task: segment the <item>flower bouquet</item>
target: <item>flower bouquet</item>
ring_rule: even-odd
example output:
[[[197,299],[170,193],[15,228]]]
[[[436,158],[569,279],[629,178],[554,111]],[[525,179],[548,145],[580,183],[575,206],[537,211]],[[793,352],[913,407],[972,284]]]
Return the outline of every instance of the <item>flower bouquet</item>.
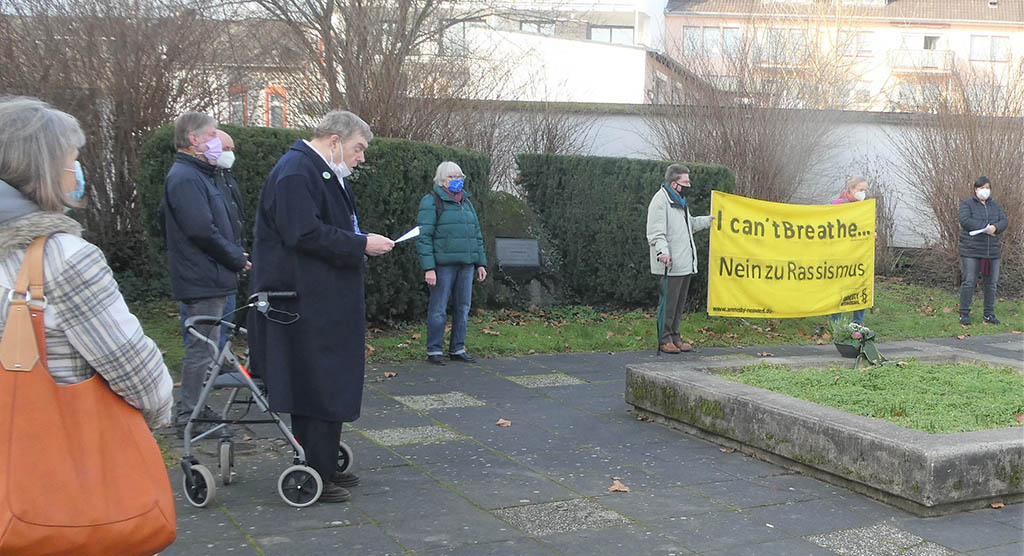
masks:
[[[836,347],[842,357],[858,359],[859,364],[861,356],[869,363],[873,365],[879,364],[885,360],[874,345],[876,334],[864,325],[853,322],[841,323],[836,322],[831,325],[831,334]]]

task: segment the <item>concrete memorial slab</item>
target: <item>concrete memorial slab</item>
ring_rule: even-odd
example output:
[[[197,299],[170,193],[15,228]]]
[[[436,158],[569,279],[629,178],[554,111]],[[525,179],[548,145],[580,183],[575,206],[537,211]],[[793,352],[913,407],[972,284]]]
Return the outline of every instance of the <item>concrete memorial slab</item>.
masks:
[[[671,362],[627,366],[626,399],[639,415],[756,456],[869,495],[919,515],[938,515],[981,507],[995,501],[1008,503],[1024,501],[1024,429],[1012,428],[952,434],[928,434],[720,378],[714,375],[739,370],[750,360],[708,360],[684,359]],[[925,350],[903,341],[898,345],[880,345],[890,360],[913,357],[926,362],[982,362],[1024,370],[1022,361],[928,344]],[[796,369],[824,368],[837,361],[833,354],[772,358],[772,363]]]

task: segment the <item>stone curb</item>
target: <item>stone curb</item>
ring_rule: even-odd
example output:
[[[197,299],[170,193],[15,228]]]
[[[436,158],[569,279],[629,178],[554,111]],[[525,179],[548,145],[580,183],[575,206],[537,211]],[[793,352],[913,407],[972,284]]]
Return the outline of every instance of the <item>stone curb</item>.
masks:
[[[712,361],[695,360],[627,365],[626,400],[642,416],[743,451],[775,463],[849,488],[922,516],[940,515],[981,507],[998,500],[1007,503],[1024,501],[1024,427],[953,434],[929,434],[846,412],[713,376],[750,365],[750,358],[731,358]],[[912,358],[928,362],[977,361],[1012,366],[1024,373],[1023,362],[919,342],[899,342],[883,346],[890,360]],[[795,369],[835,365],[837,358],[816,355],[765,359]]]

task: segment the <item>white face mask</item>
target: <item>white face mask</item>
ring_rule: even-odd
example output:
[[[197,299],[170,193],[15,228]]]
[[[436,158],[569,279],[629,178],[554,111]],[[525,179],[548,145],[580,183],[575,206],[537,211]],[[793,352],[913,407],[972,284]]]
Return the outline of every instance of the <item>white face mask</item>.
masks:
[[[854,198],[858,201],[862,201],[866,199],[866,191],[859,191],[855,193],[854,194]]]
[[[226,169],[230,169],[233,165],[235,161],[235,155],[233,151],[224,151],[217,159],[216,166],[220,168]]]
[[[978,190],[976,195],[979,199],[984,201],[989,199],[992,191],[988,188],[982,188]]]
[[[334,152],[332,149],[330,152],[330,159],[329,163],[332,168],[339,179],[345,178],[352,174],[351,170],[347,166],[344,162],[343,156],[341,163],[334,163]]]

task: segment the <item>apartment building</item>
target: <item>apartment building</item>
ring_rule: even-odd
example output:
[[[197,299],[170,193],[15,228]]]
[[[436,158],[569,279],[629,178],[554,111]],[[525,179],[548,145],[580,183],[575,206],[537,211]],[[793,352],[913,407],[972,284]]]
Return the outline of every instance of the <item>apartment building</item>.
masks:
[[[1016,0],[682,0],[670,1],[666,8],[665,50],[686,68],[701,60],[705,67],[730,67],[720,61],[746,54],[762,68],[792,69],[799,64],[821,72],[821,56],[816,63],[802,61],[807,50],[832,51],[839,58],[837,64],[849,69],[848,108],[881,111],[915,111],[923,109],[938,92],[956,87],[963,90],[973,107],[998,112],[1005,100],[1006,91],[1024,73],[1024,2]],[[729,83],[737,77],[725,74],[715,77],[722,83]]]

